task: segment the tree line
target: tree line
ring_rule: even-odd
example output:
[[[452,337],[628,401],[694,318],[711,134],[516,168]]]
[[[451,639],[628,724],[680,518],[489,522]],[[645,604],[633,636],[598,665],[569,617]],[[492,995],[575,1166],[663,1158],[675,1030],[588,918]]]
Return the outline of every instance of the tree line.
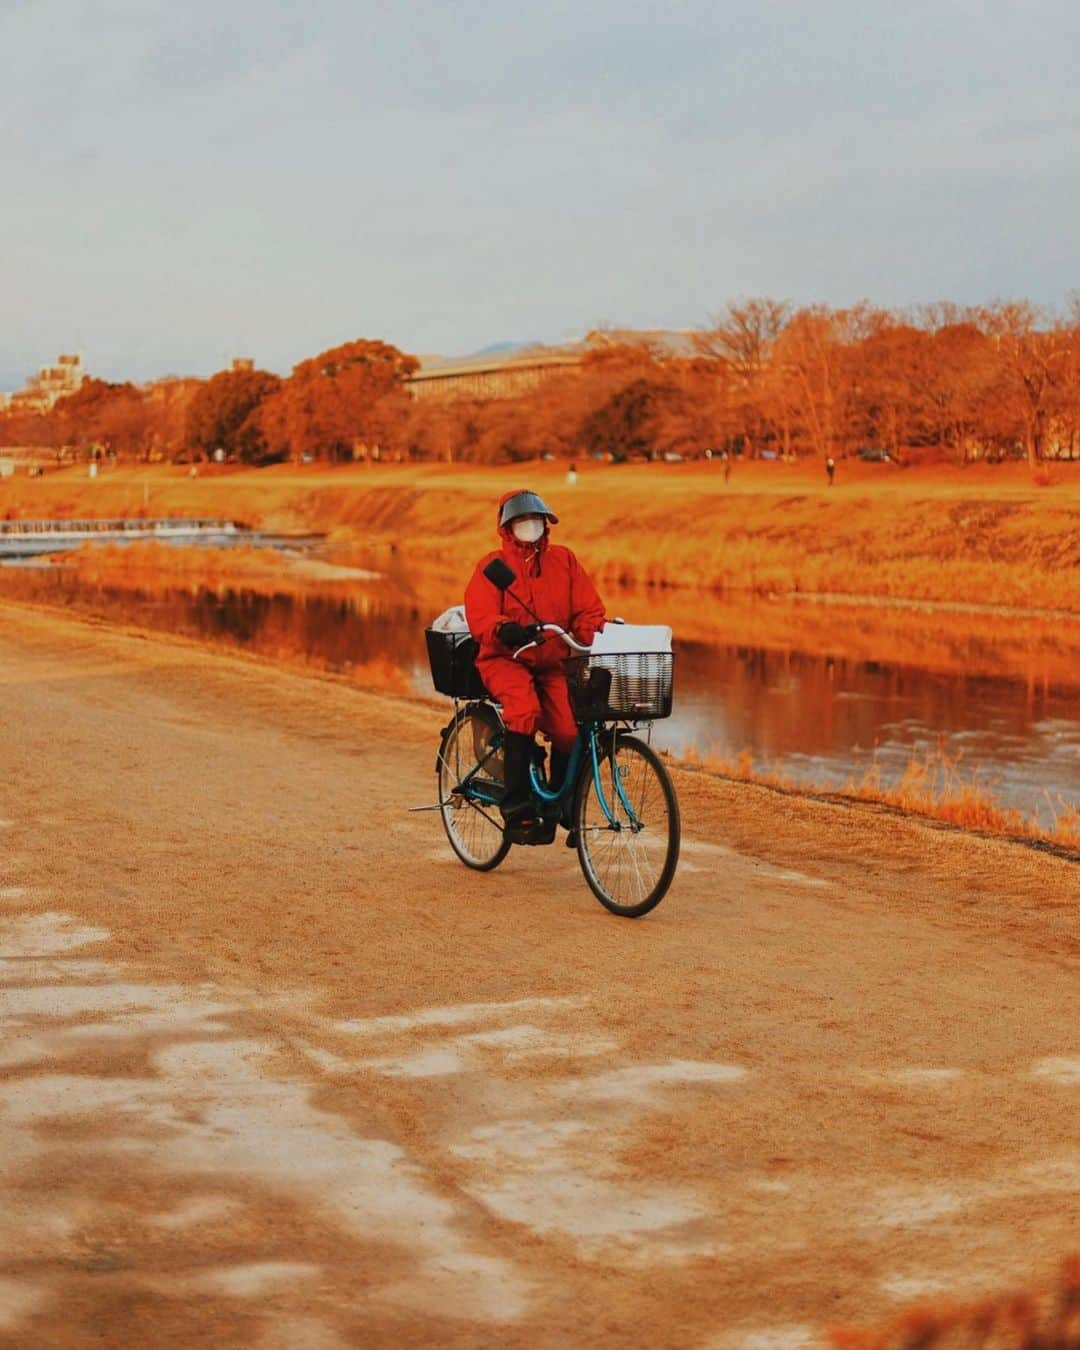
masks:
[[[140,460],[223,457],[255,465],[282,460],[428,459],[491,462],[590,455],[617,458],[724,451],[747,456],[844,456],[866,446],[888,451],[896,461],[922,456],[952,459],[1080,457],[1080,300],[1062,315],[1020,301],[965,308],[944,303],[902,313],[862,304],[838,309],[759,298],[730,303],[676,349],[661,341],[625,341],[601,332],[589,336],[577,366],[552,370],[538,386],[509,397],[414,398],[407,380],[419,368],[416,358],[380,341],[363,339],[337,346],[297,364],[287,378],[240,363],[207,379],[165,379],[146,386],[90,379],[44,414],[12,410],[0,416],[0,443],[49,445]]]

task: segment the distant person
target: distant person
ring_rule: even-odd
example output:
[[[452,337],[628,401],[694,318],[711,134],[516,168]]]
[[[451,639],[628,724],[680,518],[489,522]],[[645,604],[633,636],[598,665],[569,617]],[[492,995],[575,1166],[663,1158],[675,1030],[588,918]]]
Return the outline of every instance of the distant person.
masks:
[[[570,463],[566,476],[566,483],[569,487],[575,485],[577,481],[577,471],[575,463]]]
[[[726,450],[722,452],[721,457],[723,464],[723,472],[725,485],[729,483],[731,474],[731,457]]]
[[[506,824],[525,828],[537,824],[528,777],[535,732],[540,729],[552,744],[548,783],[556,790],[562,783],[577,730],[562,662],[570,653],[562,639],[550,634],[515,660],[513,653],[538,640],[540,620],[557,624],[586,645],[604,625],[605,610],[596,588],[570,549],[549,543],[549,528],[559,522],[540,496],[525,489],[504,494],[498,503],[497,524],[501,547],[480,559],[465,591],[465,610],[469,629],[480,646],[475,665],[488,692],[501,704],[506,731],[504,755],[505,793],[499,808]],[[508,591],[502,591],[482,571],[494,558],[501,558],[518,578]]]
[[[834,458],[828,455],[825,465],[828,482],[829,487],[833,485],[836,467]]]

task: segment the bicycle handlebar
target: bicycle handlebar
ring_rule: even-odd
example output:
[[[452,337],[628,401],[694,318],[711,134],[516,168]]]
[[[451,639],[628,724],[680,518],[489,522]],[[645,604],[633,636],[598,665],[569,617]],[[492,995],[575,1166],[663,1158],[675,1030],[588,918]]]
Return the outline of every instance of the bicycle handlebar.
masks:
[[[542,631],[551,631],[564,640],[573,649],[582,654],[587,654],[591,649],[589,645],[581,644],[570,634],[558,625],[553,623],[545,623],[541,625]],[[540,639],[535,639],[514,651],[512,659],[517,659],[520,654],[525,651],[540,645]]]

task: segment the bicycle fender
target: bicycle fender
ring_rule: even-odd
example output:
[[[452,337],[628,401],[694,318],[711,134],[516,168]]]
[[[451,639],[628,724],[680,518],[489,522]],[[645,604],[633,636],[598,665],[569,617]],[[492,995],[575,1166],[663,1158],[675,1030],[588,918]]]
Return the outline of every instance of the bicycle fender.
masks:
[[[440,730],[439,739],[439,745],[436,756],[435,767],[435,773],[438,774],[442,763],[443,751],[448,733],[453,724],[453,719]]]

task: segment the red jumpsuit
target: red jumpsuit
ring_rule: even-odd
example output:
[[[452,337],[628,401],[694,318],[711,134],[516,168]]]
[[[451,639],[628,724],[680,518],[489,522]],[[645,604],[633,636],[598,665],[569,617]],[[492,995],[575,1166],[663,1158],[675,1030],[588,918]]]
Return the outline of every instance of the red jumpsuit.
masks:
[[[480,560],[465,591],[465,609],[470,631],[480,645],[476,665],[487,691],[501,704],[506,730],[531,735],[539,729],[549,738],[555,749],[567,753],[572,748],[577,732],[561,662],[571,653],[565,642],[549,633],[540,647],[525,651],[517,661],[495,635],[500,624],[512,619],[525,627],[539,619],[560,625],[581,642],[589,643],[605,621],[604,605],[590,579],[570,549],[549,543],[548,528],[537,543],[518,542],[508,526],[498,529],[503,545]],[[482,570],[494,557],[502,557],[518,578],[510,589],[530,607],[532,613],[507,592],[503,592],[485,577]],[[516,493],[507,493],[499,502],[500,511],[503,502]]]

